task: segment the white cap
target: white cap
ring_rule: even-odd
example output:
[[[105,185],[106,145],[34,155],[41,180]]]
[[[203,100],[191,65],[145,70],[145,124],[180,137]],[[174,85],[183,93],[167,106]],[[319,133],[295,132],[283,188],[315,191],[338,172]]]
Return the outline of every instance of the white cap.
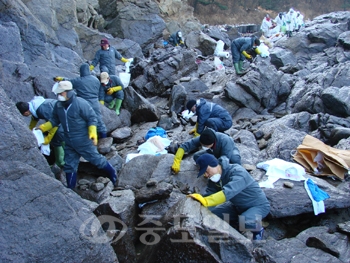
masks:
[[[72,83],[69,81],[60,81],[59,83],[55,83],[52,89],[52,92],[56,94],[56,95],[63,92],[68,90],[72,90],[73,89],[72,87]]]
[[[102,83],[106,83],[109,77],[109,74],[106,72],[102,72],[100,75],[100,82]]]

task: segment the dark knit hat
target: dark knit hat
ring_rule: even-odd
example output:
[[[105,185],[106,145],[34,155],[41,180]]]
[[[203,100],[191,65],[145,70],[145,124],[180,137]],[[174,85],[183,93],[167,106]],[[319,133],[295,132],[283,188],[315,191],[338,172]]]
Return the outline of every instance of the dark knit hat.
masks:
[[[107,38],[103,38],[101,41],[100,45],[103,46],[107,44],[109,45],[109,42]]]
[[[216,167],[218,164],[218,160],[211,154],[206,153],[202,155],[197,159],[196,164],[200,166],[199,167],[200,169],[197,177],[199,177],[205,173],[209,165],[211,167]]]
[[[186,105],[186,107],[190,112],[191,110],[191,108],[196,104],[196,100],[189,100]]]
[[[214,143],[216,139],[215,134],[211,129],[205,129],[200,136],[200,143],[203,145],[209,145]]]
[[[18,102],[17,101],[16,106],[22,115],[27,111],[29,110],[29,104],[26,102]]]

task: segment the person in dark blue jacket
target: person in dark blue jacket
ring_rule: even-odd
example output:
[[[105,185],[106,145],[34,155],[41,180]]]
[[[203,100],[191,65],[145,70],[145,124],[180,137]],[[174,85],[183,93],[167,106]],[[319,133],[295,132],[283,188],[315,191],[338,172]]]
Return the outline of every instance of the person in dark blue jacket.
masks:
[[[194,134],[195,137],[199,136],[203,131],[207,127],[212,129],[216,131],[222,132],[228,130],[232,125],[232,118],[228,111],[216,103],[208,102],[205,99],[201,98],[197,100],[189,100],[186,105],[186,108],[191,111],[197,115],[197,121],[196,125],[194,129],[190,131],[190,134]]]
[[[100,81],[101,83],[99,95],[99,101],[103,106],[105,102],[109,104],[109,108],[111,109],[115,109],[116,114],[119,115],[120,113],[120,109],[122,102],[124,98],[124,86],[119,77],[117,76],[111,75],[111,76],[106,72],[102,72],[100,76]]]
[[[254,49],[257,54],[260,54],[260,51],[256,48],[260,45],[260,41],[257,37],[253,36],[254,37],[244,37],[238,38],[232,41],[231,46],[232,59],[236,73],[239,75],[243,74],[243,62],[246,58],[250,60],[253,59],[251,55],[246,52],[249,50]]]
[[[218,159],[212,155],[207,153],[202,155],[197,159],[196,163],[199,167],[198,177],[203,176],[208,179],[206,192],[203,196],[197,193],[191,194],[188,196],[198,201],[204,206],[209,208],[213,213],[222,219],[227,219],[225,216],[228,215],[229,222],[231,226],[236,227],[239,225],[239,231],[251,230],[253,234],[253,240],[262,240],[264,229],[262,226],[261,220],[269,214],[270,206],[265,194],[260,187],[257,181],[239,164],[230,164],[226,156],[223,156]],[[239,220],[239,216],[244,216],[244,220]]]
[[[64,130],[65,144],[65,164],[63,169],[66,173],[67,187],[73,189],[76,185],[77,174],[80,157],[82,157],[98,168],[104,170],[108,175],[113,184],[116,185],[117,177],[115,170],[103,155],[98,152],[96,146],[98,141],[97,134],[97,118],[95,112],[87,101],[82,98],[76,96],[76,95],[72,88],[72,83],[69,81],[60,81],[53,91],[58,97],[58,101],[54,108],[52,118],[47,122],[39,126],[39,129],[44,132],[55,126],[61,124]]]
[[[116,75],[116,63],[115,59],[117,59],[125,63],[129,61],[129,60],[123,57],[115,48],[110,46],[108,39],[104,38],[103,38],[100,43],[101,49],[97,51],[94,58],[91,63],[90,68],[91,72],[97,65],[98,64],[100,64],[100,72],[107,72],[111,75]]]
[[[57,100],[51,99],[46,99],[41,96],[36,96],[29,102],[22,102],[22,101],[15,103],[18,109],[23,116],[31,116],[31,120],[29,125],[29,129],[31,130],[36,127],[37,123],[41,120],[48,121],[52,116],[53,110]],[[58,167],[63,167],[64,163],[64,152],[63,145],[64,141],[63,130],[61,125],[49,129],[47,134],[44,138],[44,145],[51,144],[54,150],[55,158],[55,162]]]
[[[203,148],[197,152],[192,156],[195,162],[202,154],[207,153],[213,154],[214,156],[218,158],[222,156],[226,156],[229,159],[230,163],[234,163],[241,164],[241,158],[239,150],[235,144],[232,137],[220,132],[216,132],[210,128],[206,128],[201,135],[181,144],[176,153],[174,159],[172,167],[172,171],[176,174],[180,171],[180,167],[183,156],[185,152],[189,153],[199,148]]]
[[[75,78],[71,79],[63,77],[58,76],[53,79],[56,81],[67,80],[71,82],[73,86],[73,88],[76,92],[78,97],[85,99],[91,106],[95,112],[98,120],[97,130],[100,138],[104,138],[107,137],[107,129],[102,119],[102,116],[99,101],[100,82],[97,77],[91,74],[88,63],[83,63],[80,67],[80,77]]]
[[[171,45],[175,46],[179,46],[179,45],[183,46],[184,44],[182,36],[182,32],[180,31],[178,31],[172,34],[171,35],[168,40]]]

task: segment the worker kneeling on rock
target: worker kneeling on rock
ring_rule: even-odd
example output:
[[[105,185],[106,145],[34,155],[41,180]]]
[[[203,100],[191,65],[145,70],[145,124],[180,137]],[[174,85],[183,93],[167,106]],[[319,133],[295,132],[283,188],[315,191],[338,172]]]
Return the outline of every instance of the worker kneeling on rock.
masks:
[[[205,196],[197,193],[191,194],[188,196],[198,201],[204,206],[209,208],[213,213],[224,220],[224,215],[229,215],[229,222],[231,226],[237,228],[239,220],[239,216],[245,216],[244,228],[253,232],[253,240],[262,240],[264,229],[261,225],[257,224],[257,217],[262,219],[267,216],[270,210],[270,205],[264,193],[259,185],[249,173],[239,164],[230,164],[228,159],[224,156],[218,159],[212,155],[207,153],[202,155],[197,159],[196,163],[199,167],[198,177],[203,175],[208,181]],[[260,225],[259,229],[256,229],[257,225]]]

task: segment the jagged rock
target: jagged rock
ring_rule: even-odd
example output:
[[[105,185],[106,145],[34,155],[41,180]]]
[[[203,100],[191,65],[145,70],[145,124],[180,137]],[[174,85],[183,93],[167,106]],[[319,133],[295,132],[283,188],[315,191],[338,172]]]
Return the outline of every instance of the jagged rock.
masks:
[[[110,233],[110,237],[111,245],[118,256],[118,260],[121,262],[136,262],[136,251],[134,243],[137,236],[136,229],[132,226],[136,226],[137,218],[137,211],[136,211],[134,195],[131,190],[122,190],[120,195],[113,195],[103,201],[94,211],[101,224],[103,229],[108,233]]]
[[[247,239],[226,223],[211,213],[207,208],[203,207],[197,202],[188,198],[181,201],[168,212],[159,222],[158,227],[161,231],[157,232],[156,238],[152,245],[156,249],[150,249],[150,246],[146,246],[142,252],[143,255],[149,255],[141,260],[144,262],[153,262],[156,260],[159,262],[172,262],[177,259],[179,251],[187,251],[186,256],[186,261],[203,262],[250,262],[253,258],[251,253],[252,249],[252,245],[251,241]]]
[[[109,137],[105,138],[100,138],[98,141],[98,147],[97,145],[99,153],[104,154],[106,154],[111,151],[111,147],[113,142],[113,138],[112,137]]]
[[[165,199],[169,197],[173,189],[173,185],[163,182],[162,182],[154,186],[147,186],[140,189],[136,192],[135,196],[135,200],[139,203],[143,203],[155,200],[160,200]]]

